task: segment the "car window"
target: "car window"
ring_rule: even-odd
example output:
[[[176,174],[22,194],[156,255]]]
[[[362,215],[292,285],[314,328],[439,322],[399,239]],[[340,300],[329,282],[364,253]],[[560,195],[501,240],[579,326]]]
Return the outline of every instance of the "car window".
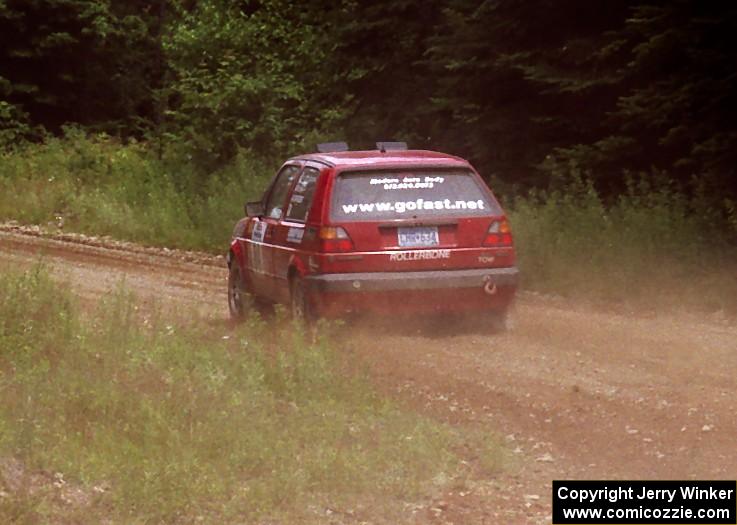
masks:
[[[291,220],[303,222],[306,220],[313,198],[317,180],[319,175],[319,169],[308,167],[302,173],[292,193],[288,207],[286,217]]]
[[[300,167],[295,165],[287,165],[279,173],[272,189],[265,207],[265,216],[278,219],[282,216],[282,209],[289,189],[295,177],[299,171]]]
[[[340,175],[336,180],[333,195],[331,215],[333,219],[343,221],[380,220],[389,220],[413,217],[421,218],[496,215],[501,213],[500,207],[487,192],[482,189],[470,170],[421,170],[379,170],[368,172],[350,172]]]

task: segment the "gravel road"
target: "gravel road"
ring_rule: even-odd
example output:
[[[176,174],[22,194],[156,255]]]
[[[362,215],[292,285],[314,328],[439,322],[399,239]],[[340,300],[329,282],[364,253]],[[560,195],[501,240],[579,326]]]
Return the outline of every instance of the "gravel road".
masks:
[[[551,479],[735,479],[737,472],[737,326],[733,322],[703,318],[683,312],[615,313],[523,292],[517,304],[514,330],[508,334],[460,333],[449,329],[432,335],[383,327],[380,334],[366,322],[345,331],[346,350],[355,352],[367,364],[379,388],[412,409],[464,429],[480,431],[505,445],[504,468],[494,474],[477,473],[468,483],[436,496],[426,504],[407,510],[410,523],[550,523]],[[202,254],[139,247],[135,245],[71,235],[45,235],[36,230],[8,225],[0,227],[0,267],[26,267],[40,258],[84,299],[94,299],[124,281],[142,300],[152,299],[167,305],[196,305],[203,315],[223,320],[228,316],[224,295],[226,271],[223,259]],[[474,469],[474,450],[461,453]]]

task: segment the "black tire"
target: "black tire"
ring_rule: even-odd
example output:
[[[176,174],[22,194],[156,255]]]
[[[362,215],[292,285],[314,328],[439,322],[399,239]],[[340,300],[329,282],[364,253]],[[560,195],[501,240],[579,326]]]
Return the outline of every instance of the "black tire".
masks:
[[[293,319],[308,324],[312,323],[315,319],[315,315],[308,299],[303,281],[299,277],[295,277],[291,280],[290,291],[290,312]]]
[[[236,320],[243,320],[247,314],[249,299],[248,294],[245,288],[238,263],[234,261],[229,268],[228,281],[228,305],[231,319]]]

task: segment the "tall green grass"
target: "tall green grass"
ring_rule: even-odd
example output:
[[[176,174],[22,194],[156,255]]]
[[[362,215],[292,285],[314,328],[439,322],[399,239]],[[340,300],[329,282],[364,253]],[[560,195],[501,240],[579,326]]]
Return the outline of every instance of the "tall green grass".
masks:
[[[606,202],[573,166],[568,173],[556,174],[556,189],[512,196],[504,202],[512,220],[524,288],[616,303],[635,303],[652,308],[670,308],[675,305],[707,311],[737,311],[737,203],[718,199],[718,189],[705,189],[696,184],[687,192],[658,175],[634,180],[620,197]],[[106,136],[90,137],[72,129],[61,138],[0,153],[0,218],[42,225],[62,223],[64,230],[111,236],[153,245],[223,252],[234,223],[243,215],[242,203],[259,197],[279,162],[261,162],[246,152],[215,174],[200,174],[174,146],[159,160],[146,144],[121,144]]]
[[[259,198],[276,166],[267,167],[243,153],[231,164],[216,173],[203,178],[184,157],[173,152],[161,159],[143,143],[121,144],[107,136],[90,137],[70,128],[64,138],[50,138],[44,144],[28,145],[0,154],[0,219],[13,219],[26,223],[46,225],[62,225],[65,230],[111,236],[153,245],[163,245],[182,248],[223,251],[236,220],[242,216],[244,201]]]
[[[399,409],[374,392],[364,377],[346,371],[345,356],[338,355],[324,337],[315,341],[286,321],[275,331],[255,317],[234,332],[193,321],[181,325],[154,314],[142,315],[129,295],[122,290],[106,298],[97,316],[83,317],[69,293],[52,282],[41,268],[26,274],[0,274],[0,492],[0,523],[247,523],[273,519],[282,522],[322,522],[326,508],[347,510],[361,503],[375,505],[373,517],[402,508],[402,503],[432,488],[434,479],[453,479],[460,464],[451,450],[465,443],[454,431]],[[14,476],[5,466],[11,461],[23,466]]]
[[[733,203],[708,200],[698,192],[690,196],[665,181],[631,180],[626,192],[607,204],[589,181],[575,175],[561,189],[514,198],[509,208],[524,288],[570,296],[654,308],[694,308],[700,311],[737,311],[737,221]]]

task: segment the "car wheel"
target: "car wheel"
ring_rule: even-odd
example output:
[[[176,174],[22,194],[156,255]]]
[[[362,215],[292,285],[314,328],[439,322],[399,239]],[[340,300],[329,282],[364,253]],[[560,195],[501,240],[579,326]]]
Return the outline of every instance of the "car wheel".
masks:
[[[304,284],[301,278],[296,277],[291,281],[290,292],[290,307],[292,318],[296,320],[308,323],[312,322],[314,319],[314,315],[306,294]]]
[[[246,315],[248,300],[248,296],[243,284],[240,268],[237,262],[233,262],[229,268],[228,281],[228,305],[231,319],[238,320],[242,320]]]

